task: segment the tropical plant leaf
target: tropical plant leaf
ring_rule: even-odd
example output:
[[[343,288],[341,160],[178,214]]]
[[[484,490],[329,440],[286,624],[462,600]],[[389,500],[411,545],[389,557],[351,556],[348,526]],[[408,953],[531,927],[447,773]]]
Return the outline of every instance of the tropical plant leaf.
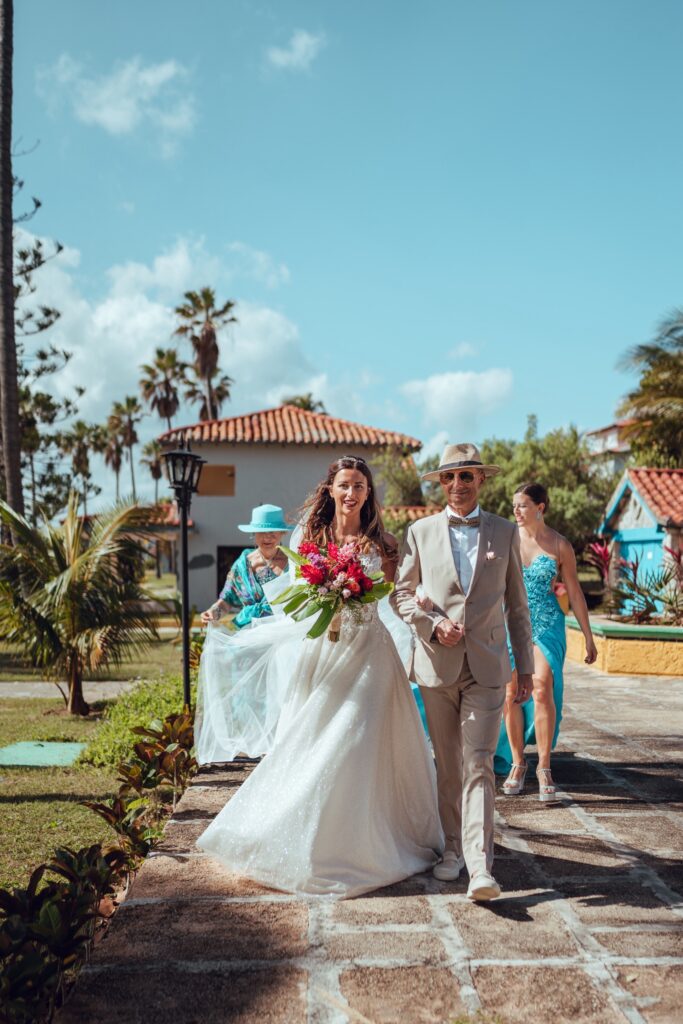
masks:
[[[323,600],[317,599],[311,599],[310,601],[297,611],[292,614],[292,618],[296,621],[302,621],[320,611],[325,605]]]
[[[284,545],[278,545],[279,548],[291,561],[300,566],[306,564],[306,559],[297,552],[296,552]]]
[[[337,610],[336,605],[330,604],[326,604],[321,611],[317,620],[307,634],[308,637],[314,639],[322,635],[330,624]]]
[[[311,600],[311,594],[304,588],[298,588],[299,592],[287,602],[284,608],[284,612],[289,615],[301,608],[307,601]]]

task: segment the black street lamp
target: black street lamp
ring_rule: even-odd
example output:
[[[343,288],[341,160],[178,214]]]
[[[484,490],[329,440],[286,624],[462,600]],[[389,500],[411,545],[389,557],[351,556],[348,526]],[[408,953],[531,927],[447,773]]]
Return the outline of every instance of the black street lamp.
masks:
[[[191,505],[192,494],[197,491],[202,468],[206,461],[199,456],[191,452],[189,442],[185,445],[182,439],[179,448],[163,454],[169,483],[173,490],[180,515],[181,529],[181,581],[182,615],[183,683],[184,703],[189,709],[190,703],[190,667],[189,663],[190,645],[188,559],[188,516]]]

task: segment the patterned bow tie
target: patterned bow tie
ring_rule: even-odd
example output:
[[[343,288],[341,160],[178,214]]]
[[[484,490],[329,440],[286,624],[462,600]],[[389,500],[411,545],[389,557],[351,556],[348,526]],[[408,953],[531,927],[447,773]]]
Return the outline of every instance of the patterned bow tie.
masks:
[[[449,514],[448,519],[449,525],[469,527],[479,527],[480,523],[480,517],[478,516],[467,518]]]

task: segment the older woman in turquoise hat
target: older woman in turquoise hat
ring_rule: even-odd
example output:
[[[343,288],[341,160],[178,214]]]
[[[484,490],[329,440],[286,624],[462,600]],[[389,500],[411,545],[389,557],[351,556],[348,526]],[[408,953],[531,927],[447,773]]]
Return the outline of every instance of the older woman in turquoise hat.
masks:
[[[239,531],[253,534],[257,547],[244,550],[230,569],[218,600],[201,615],[202,622],[206,624],[217,621],[234,607],[241,608],[233,620],[233,625],[239,629],[249,624],[253,619],[271,615],[272,611],[264,593],[263,586],[287,570],[287,558],[278,548],[284,536],[292,527],[285,522],[282,507],[270,504],[263,504],[253,509],[250,523],[238,526]]]

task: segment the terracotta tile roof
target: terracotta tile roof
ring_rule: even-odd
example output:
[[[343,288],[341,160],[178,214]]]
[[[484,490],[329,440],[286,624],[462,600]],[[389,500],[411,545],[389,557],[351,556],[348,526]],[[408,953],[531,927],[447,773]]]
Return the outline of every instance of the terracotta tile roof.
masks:
[[[585,431],[584,436],[595,436],[610,432],[616,428],[622,429],[631,425],[638,421],[634,418],[627,418],[625,419],[621,419],[603,427],[588,431]]]
[[[629,480],[662,525],[683,526],[683,469],[634,468],[628,470]]]
[[[383,515],[387,515],[404,518],[411,523],[431,515],[436,514],[442,511],[441,507],[437,506],[413,506],[389,505],[383,507]]]
[[[157,438],[162,445],[176,444],[182,440],[198,443],[269,444],[330,445],[348,447],[382,447],[394,445],[416,452],[421,448],[421,442],[407,435],[359,424],[322,413],[305,411],[289,404],[249,414],[200,423],[171,430]]]

